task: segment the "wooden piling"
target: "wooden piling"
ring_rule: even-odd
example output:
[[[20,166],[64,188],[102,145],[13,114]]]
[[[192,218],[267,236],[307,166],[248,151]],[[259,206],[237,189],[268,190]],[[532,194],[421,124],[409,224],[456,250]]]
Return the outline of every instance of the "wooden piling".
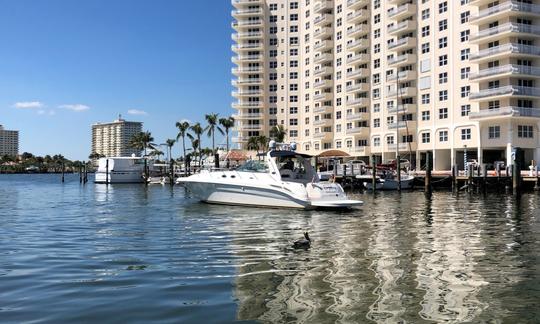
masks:
[[[425,192],[430,192],[432,189],[432,178],[431,174],[432,168],[432,159],[431,152],[427,151],[429,152],[426,152],[426,164],[425,183]]]
[[[61,182],[64,183],[65,179],[65,174],[64,176],[65,170],[65,166],[64,162],[62,162],[61,167],[62,171],[61,169],[62,172],[61,175],[62,173],[61,178]]]
[[[106,158],[106,171],[105,184],[108,185],[109,183],[109,160],[110,159]]]
[[[452,185],[452,189],[453,191],[458,189],[458,172],[456,164],[452,165],[451,169]]]
[[[83,175],[82,170],[83,166],[81,164],[79,167],[79,181],[81,185],[83,181]]]
[[[371,160],[372,170],[372,190],[375,194],[376,188],[376,176],[377,178],[376,171],[376,161],[375,156],[372,156],[372,162]]]
[[[516,160],[513,165],[512,172],[512,185],[513,193],[515,194],[519,194],[521,190],[521,170],[520,163]]]

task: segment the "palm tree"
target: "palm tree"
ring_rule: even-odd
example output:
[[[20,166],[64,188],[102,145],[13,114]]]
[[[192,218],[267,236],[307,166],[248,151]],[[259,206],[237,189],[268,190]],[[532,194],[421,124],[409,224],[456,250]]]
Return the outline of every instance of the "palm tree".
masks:
[[[223,128],[225,132],[226,136],[226,147],[227,153],[229,150],[229,133],[230,129],[234,127],[234,121],[235,121],[233,117],[229,117],[227,118],[223,118],[219,119],[219,122]]]
[[[199,168],[201,168],[201,157],[199,148],[200,144],[200,140],[198,139],[196,139],[191,136],[190,135],[191,143],[193,149],[192,153],[189,154],[195,157],[198,155],[199,164]]]
[[[168,153],[169,159],[171,162],[172,158],[172,148],[176,142],[176,140],[174,139],[167,139],[166,142],[165,142],[168,148]]]
[[[259,138],[258,136],[253,136],[249,138],[247,144],[247,148],[252,150],[256,150],[258,156],[259,152],[259,147],[260,143]]]
[[[197,138],[197,147],[200,147],[201,139],[201,135],[203,134],[204,130],[199,122],[197,122],[197,123],[191,126],[190,127],[189,129],[196,135],[194,136],[188,133],[187,135],[191,140],[192,138],[192,143],[193,145],[193,139]],[[202,161],[200,152],[198,152],[199,158],[199,166],[201,166],[201,163]],[[196,147],[192,146],[194,150],[194,152],[196,151]]]
[[[214,155],[216,154],[215,147],[215,132],[216,130],[223,135],[224,134],[223,130],[219,127],[218,122],[218,114],[214,113],[210,113],[212,114],[206,114],[205,116],[206,122],[207,120],[208,125],[205,129],[206,132],[207,130],[207,135],[208,137],[212,137],[212,151]]]
[[[176,127],[177,127],[179,131],[176,139],[178,140],[181,136],[182,140],[183,155],[184,167],[184,173],[187,174],[186,162],[186,152],[185,141],[185,137],[187,134],[187,132],[190,127],[189,123],[186,121],[182,121],[184,122],[176,122]]]
[[[272,128],[270,133],[272,138],[273,138],[279,143],[283,143],[285,139],[287,132],[283,125],[277,125]]]
[[[147,132],[141,132],[134,135],[132,137],[129,143],[129,146],[138,150],[144,152],[143,156],[147,156],[147,149],[153,149],[155,148],[155,144],[153,143],[154,139],[149,131],[145,131]]]
[[[263,152],[265,151],[268,146],[269,140],[269,138],[263,135],[257,137],[258,142]]]

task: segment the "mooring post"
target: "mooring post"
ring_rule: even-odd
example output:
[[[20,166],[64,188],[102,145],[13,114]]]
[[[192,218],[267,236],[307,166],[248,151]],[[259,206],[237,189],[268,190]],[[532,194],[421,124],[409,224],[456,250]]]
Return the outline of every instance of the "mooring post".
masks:
[[[457,167],[454,163],[451,168],[452,184],[452,189],[454,190],[458,188],[458,172]]]
[[[430,192],[432,189],[431,184],[432,186],[432,173],[431,175],[432,167],[432,156],[430,151],[427,151],[426,154],[426,164],[425,183],[425,192]]]
[[[371,163],[372,165],[372,190],[375,194],[376,188],[376,176],[377,178],[376,171],[376,160],[374,155],[373,154]]]
[[[109,183],[109,160],[110,159],[106,158],[106,171],[105,184],[108,185]]]
[[[521,169],[520,164],[518,160],[516,160],[513,165],[512,184],[512,186],[514,194],[518,194],[520,192],[521,188]]]
[[[174,175],[175,175],[174,168],[174,160],[172,159],[170,159],[170,175],[169,177],[170,185],[173,186],[175,182]]]
[[[79,165],[79,179],[80,185],[83,181],[83,175],[82,170],[83,166],[81,165]]]
[[[473,166],[472,164],[468,164],[467,166],[468,182],[467,191],[470,191],[473,184],[473,180],[474,172]]]
[[[65,165],[63,161],[61,165],[62,170],[61,170],[62,172],[61,181],[63,184],[65,179],[64,178],[65,169]]]
[[[487,170],[487,166],[485,165],[484,164],[482,170],[483,176],[483,189],[484,193],[486,193],[487,187],[487,175],[488,171]]]

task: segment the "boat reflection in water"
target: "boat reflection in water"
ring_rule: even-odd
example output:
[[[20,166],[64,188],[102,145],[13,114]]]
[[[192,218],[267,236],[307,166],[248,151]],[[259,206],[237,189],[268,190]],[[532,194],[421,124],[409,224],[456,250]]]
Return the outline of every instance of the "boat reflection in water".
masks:
[[[515,203],[509,203],[507,213],[503,213],[505,201],[485,202],[468,197],[452,197],[445,193],[435,193],[433,198],[425,199],[422,193],[401,194],[383,193],[375,199],[364,196],[368,210],[361,215],[354,212],[346,214],[314,212],[308,214],[294,211],[285,215],[272,215],[259,223],[260,232],[253,231],[254,216],[234,220],[229,229],[235,236],[231,248],[239,259],[234,294],[238,301],[237,316],[239,320],[259,320],[265,322],[368,322],[385,323],[408,322],[471,322],[519,319],[529,315],[521,312],[512,297],[512,291],[538,274],[526,274],[520,255],[516,252],[524,225],[519,223]],[[311,229],[310,234],[314,241],[310,250],[292,250],[289,243],[307,228]],[[539,283],[528,282],[534,287]]]

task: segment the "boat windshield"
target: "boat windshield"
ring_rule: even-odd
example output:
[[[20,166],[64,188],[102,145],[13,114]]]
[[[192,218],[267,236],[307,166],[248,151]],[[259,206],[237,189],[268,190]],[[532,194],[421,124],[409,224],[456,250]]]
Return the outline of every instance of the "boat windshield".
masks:
[[[248,160],[248,161],[239,167],[238,166],[237,171],[250,172],[258,172],[265,173],[269,172],[268,164],[264,161],[254,160]]]

